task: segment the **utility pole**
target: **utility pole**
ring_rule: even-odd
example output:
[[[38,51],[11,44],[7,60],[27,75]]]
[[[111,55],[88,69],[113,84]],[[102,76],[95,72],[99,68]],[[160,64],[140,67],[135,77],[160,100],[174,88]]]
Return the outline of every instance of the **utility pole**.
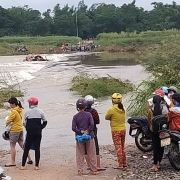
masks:
[[[78,27],[78,17],[77,13],[78,11],[78,7],[76,10],[76,36],[79,37],[79,33],[78,30],[79,32]]]

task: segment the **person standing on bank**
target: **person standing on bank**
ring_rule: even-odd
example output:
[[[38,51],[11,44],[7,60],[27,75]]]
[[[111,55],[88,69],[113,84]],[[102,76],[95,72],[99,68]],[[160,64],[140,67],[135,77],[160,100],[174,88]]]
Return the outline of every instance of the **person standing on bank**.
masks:
[[[162,118],[166,123],[168,121],[167,116],[168,118],[168,109],[166,105],[165,106],[163,101],[164,101],[161,96],[157,95],[156,94],[153,98],[153,106],[148,112],[148,120],[150,129],[152,133],[151,132],[152,136],[153,152],[153,159],[154,163],[152,167],[151,169],[150,167],[150,171],[157,172],[161,167],[161,162],[163,157],[164,149],[161,145],[159,135],[159,126],[157,129],[155,125],[156,121],[158,124],[158,120],[159,118],[162,122]]]
[[[11,152],[11,163],[7,163],[5,166],[5,167],[9,167],[16,166],[15,159],[16,155],[16,151],[15,147],[17,142],[22,149],[23,149],[23,129],[22,116],[23,108],[20,101],[15,98],[16,97],[12,97],[8,100],[8,104],[9,103],[11,108],[11,112],[6,121],[6,127],[12,123],[10,130],[9,137]],[[28,164],[33,164],[33,160],[32,162],[30,155],[28,153]]]
[[[93,118],[94,122],[94,126],[93,130],[94,134],[94,138],[96,150],[97,164],[97,170],[99,171],[103,171],[107,169],[101,167],[100,162],[99,146],[97,134],[97,130],[98,130],[96,125],[100,123],[99,115],[96,109],[92,108],[92,106],[94,103],[94,99],[91,95],[87,95],[86,97],[85,95],[85,101],[86,99],[87,106],[85,110],[88,112],[90,112]],[[87,150],[85,153],[85,158],[89,169],[89,161],[87,157]]]
[[[116,169],[120,169],[122,170],[127,167],[126,161],[125,144],[126,126],[125,127],[126,112],[124,107],[122,103],[122,95],[118,93],[114,93],[112,96],[112,102],[113,106],[108,110],[106,116],[105,114],[105,119],[108,120],[110,120],[110,124],[111,128],[113,142],[117,153],[118,165],[119,163],[118,167],[113,168]]]
[[[28,154],[32,144],[34,145],[35,153],[35,170],[39,170],[40,152],[40,146],[42,135],[42,129],[46,127],[47,123],[47,121],[46,119],[43,111],[37,107],[38,103],[38,99],[35,97],[31,97],[28,101],[30,109],[26,112],[25,111],[24,120],[24,125],[26,129],[27,133],[25,146],[23,155],[22,160],[22,165],[19,169],[24,170],[27,157]]]
[[[91,138],[87,140],[79,141],[76,138],[76,158],[78,173],[79,176],[82,176],[83,174],[84,159],[85,153],[85,149],[86,147],[89,163],[90,169],[93,175],[98,175],[99,173],[97,170],[97,165],[96,152],[94,138],[94,131],[93,133],[94,123],[93,118],[91,114],[91,113],[85,111],[86,107],[86,102],[84,98],[80,98],[82,99],[78,99],[76,103],[76,107],[78,111],[78,113],[73,116],[72,125],[72,131],[74,131],[76,137],[79,136],[87,135],[91,137]]]

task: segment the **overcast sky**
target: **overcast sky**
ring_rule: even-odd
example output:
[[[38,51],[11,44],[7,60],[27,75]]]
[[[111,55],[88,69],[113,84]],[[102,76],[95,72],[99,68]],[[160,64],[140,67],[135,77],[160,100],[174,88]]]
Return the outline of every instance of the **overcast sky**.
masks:
[[[0,6],[2,6],[4,8],[8,8],[14,6],[20,6],[29,5],[31,8],[39,10],[42,12],[47,11],[45,10],[49,9],[53,10],[54,6],[58,3],[62,6],[66,5],[67,4],[70,6],[75,5],[73,6],[77,6],[80,0],[0,0]],[[120,6],[125,3],[129,3],[133,1],[134,0],[84,0],[85,4],[89,7],[94,3],[98,3],[115,4],[116,6]],[[163,2],[164,4],[169,3],[171,4],[173,0],[141,0],[136,0],[136,5],[140,7],[142,7],[147,10],[149,10],[152,8],[151,3],[152,2]],[[180,4],[180,0],[174,0],[178,4]]]

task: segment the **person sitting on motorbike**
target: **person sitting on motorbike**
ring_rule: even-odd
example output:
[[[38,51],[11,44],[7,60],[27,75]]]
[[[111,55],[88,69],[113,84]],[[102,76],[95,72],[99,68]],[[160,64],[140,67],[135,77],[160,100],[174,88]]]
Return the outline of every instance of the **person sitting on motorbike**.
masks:
[[[168,110],[167,108],[162,102],[162,97],[158,95],[155,95],[153,98],[153,105],[148,111],[148,116],[149,126],[152,133],[152,137],[153,151],[153,156],[154,164],[150,170],[156,172],[160,168],[160,164],[163,156],[164,149],[165,148],[161,147],[160,142],[159,133],[154,132],[153,121],[155,116],[157,117],[159,115],[164,115],[166,118],[168,114]]]
[[[171,130],[175,130],[180,131],[180,93],[174,93],[171,98],[172,98],[172,101],[174,105],[174,107],[171,107],[169,110],[169,115],[168,113],[169,119],[169,129]]]

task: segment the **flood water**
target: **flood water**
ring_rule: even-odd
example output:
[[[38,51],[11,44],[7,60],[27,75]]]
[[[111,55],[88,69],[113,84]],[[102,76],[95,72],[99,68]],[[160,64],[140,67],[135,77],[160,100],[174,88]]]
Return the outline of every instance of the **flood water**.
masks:
[[[48,126],[43,131],[43,135],[42,146],[46,147],[50,147],[55,144],[68,145],[66,144],[72,145],[75,143],[74,134],[71,129],[71,123],[73,115],[77,113],[75,105],[76,100],[81,96],[74,92],[69,91],[71,80],[72,78],[82,71],[90,74],[95,74],[102,77],[110,75],[110,76],[124,80],[127,79],[137,86],[142,80],[149,78],[149,74],[145,71],[143,67],[136,62],[133,58],[122,57],[117,55],[115,57],[103,54],[97,54],[85,55],[80,53],[78,54],[69,55],[66,57],[54,55],[56,57],[56,61],[42,62],[22,62],[23,56],[4,57],[0,57],[0,62],[1,70],[8,72],[21,72],[24,78],[29,73],[35,78],[26,80],[20,83],[21,87],[25,93],[25,97],[23,99],[23,105],[26,111],[28,108],[27,99],[31,96],[36,96],[39,100],[39,107],[45,111],[48,121]],[[104,120],[104,117],[108,109],[112,105],[110,97],[101,98],[97,99],[95,107],[99,113],[101,122],[98,126],[98,132],[99,144],[102,145],[112,144],[112,140],[111,135],[109,122]],[[8,111],[2,111],[0,123],[0,132],[4,132],[4,117],[8,116]],[[133,138],[129,137],[128,132],[129,125],[127,123],[127,136],[126,141],[129,143],[135,142]],[[0,141],[0,146],[6,149],[9,146],[7,141]],[[128,95],[123,95],[123,102],[126,107],[127,103]],[[43,68],[35,72],[35,67],[39,67],[43,66]],[[32,72],[29,71],[33,68],[34,68]],[[49,58],[53,56],[49,54]]]

